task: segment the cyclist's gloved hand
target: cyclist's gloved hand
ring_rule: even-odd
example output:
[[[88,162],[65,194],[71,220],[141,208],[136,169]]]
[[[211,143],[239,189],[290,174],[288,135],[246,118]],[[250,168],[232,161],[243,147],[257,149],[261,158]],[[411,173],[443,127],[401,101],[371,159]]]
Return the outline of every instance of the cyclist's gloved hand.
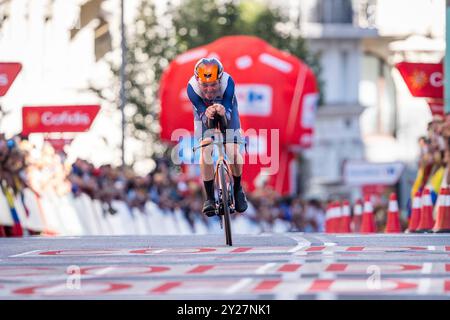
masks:
[[[224,117],[226,112],[226,111],[223,105],[219,104],[215,104],[212,106],[215,106],[215,109],[218,115],[221,115],[219,116]]]
[[[205,114],[207,118],[213,120],[216,113],[216,110],[214,105],[213,105],[211,106],[210,106],[206,109]]]

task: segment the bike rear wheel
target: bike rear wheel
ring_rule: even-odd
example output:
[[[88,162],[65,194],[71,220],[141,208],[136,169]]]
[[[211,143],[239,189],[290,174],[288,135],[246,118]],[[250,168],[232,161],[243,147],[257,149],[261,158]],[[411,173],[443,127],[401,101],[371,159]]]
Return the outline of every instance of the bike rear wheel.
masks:
[[[225,171],[224,164],[220,164],[219,171],[219,176],[221,192],[222,199],[221,200],[223,208],[223,213],[222,217],[224,226],[226,243],[228,246],[232,246],[232,241],[230,211],[228,195],[228,189],[226,179],[226,175]]]

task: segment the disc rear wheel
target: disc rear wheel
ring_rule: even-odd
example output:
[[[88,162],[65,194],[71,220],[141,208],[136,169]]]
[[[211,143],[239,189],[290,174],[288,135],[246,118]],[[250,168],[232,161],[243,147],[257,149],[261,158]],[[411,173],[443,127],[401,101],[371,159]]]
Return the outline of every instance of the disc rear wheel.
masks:
[[[222,217],[224,226],[226,242],[227,245],[232,246],[231,221],[230,223],[230,211],[229,202],[228,187],[226,181],[226,176],[225,169],[222,163],[219,168],[220,187],[221,191],[221,197],[222,197],[220,205],[223,209],[223,213]]]

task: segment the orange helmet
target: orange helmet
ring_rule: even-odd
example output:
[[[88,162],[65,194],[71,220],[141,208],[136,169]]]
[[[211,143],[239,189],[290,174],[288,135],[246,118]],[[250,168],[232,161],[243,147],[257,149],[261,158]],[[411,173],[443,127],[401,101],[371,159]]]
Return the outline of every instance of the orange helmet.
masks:
[[[209,83],[214,82],[218,80],[222,77],[223,71],[223,67],[221,63],[218,59],[212,58],[201,58],[196,64],[194,70],[194,74],[197,81],[201,81],[203,83]]]

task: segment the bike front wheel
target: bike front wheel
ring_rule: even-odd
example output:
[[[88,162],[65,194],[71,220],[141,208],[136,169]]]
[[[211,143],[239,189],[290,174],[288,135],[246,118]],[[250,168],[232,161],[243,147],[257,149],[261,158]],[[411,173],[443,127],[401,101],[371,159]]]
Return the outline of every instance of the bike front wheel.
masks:
[[[226,174],[224,164],[221,164],[219,168],[220,187],[222,196],[221,203],[223,207],[223,214],[222,216],[224,227],[226,243],[228,246],[232,246],[232,239],[231,226],[230,211],[228,195],[228,190],[226,178]]]

